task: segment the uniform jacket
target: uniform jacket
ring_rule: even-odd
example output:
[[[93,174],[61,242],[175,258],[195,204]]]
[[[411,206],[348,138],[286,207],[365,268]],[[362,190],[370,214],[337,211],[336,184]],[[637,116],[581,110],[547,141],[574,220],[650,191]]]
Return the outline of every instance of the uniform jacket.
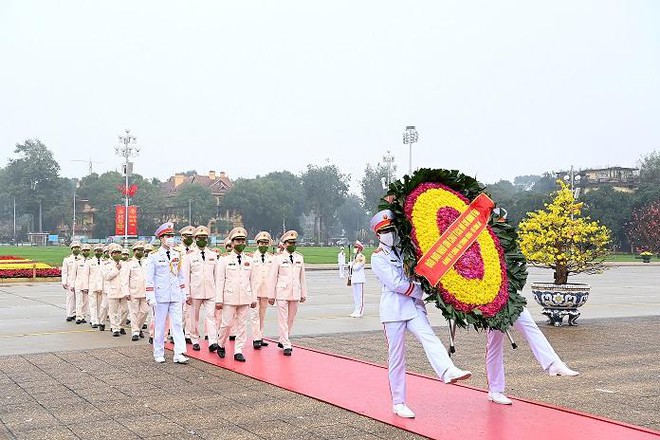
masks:
[[[192,252],[184,257],[183,268],[183,272],[186,283],[187,295],[194,299],[206,299],[215,300],[216,296],[216,279],[218,267],[218,257],[216,253],[208,248],[204,248],[204,260],[202,257],[202,251],[196,247]]]
[[[146,259],[139,260],[133,256],[132,258],[122,264],[122,271],[121,276],[123,277],[122,286],[125,290],[125,295],[130,296],[133,298],[146,298]]]
[[[252,255],[252,289],[258,298],[269,298],[268,278],[274,257],[273,253],[267,252],[264,255],[264,261],[262,261],[262,256],[261,252],[257,251]]]
[[[402,259],[390,249],[382,245],[371,255],[371,266],[382,286],[382,290],[379,308],[381,323],[410,320],[417,316],[416,303],[424,307],[424,303],[422,300],[423,292],[420,286],[412,281],[405,273]]]
[[[108,295],[108,299],[120,299],[127,295],[125,287],[122,283],[124,277],[121,276],[122,267],[128,263],[123,261],[117,262],[112,261],[102,267],[104,282],[104,289]]]
[[[161,303],[170,302],[183,302],[186,298],[186,284],[182,269],[182,258],[180,253],[174,249],[170,249],[170,257],[168,260],[165,247],[161,246],[158,251],[150,253],[147,259],[146,270],[146,284],[147,298],[149,302],[157,302]]]
[[[366,280],[364,267],[365,269],[366,257],[361,253],[357,253],[354,260],[352,264],[351,275],[351,283],[365,283]]]
[[[69,289],[74,287],[76,276],[77,263],[77,259],[82,259],[81,255],[77,257],[72,254],[63,259],[62,269],[61,270],[62,284]]]
[[[104,263],[104,259],[97,259],[94,255],[86,260],[86,263],[88,275],[86,278],[87,282],[82,288],[89,290],[89,293],[97,292],[101,292],[103,289],[103,281],[102,266]]]
[[[89,283],[89,268],[87,264],[89,260],[79,256],[76,265],[76,272],[74,286],[75,290],[78,291],[86,289]]]
[[[238,262],[238,254],[233,251],[227,255],[219,259],[217,275],[216,281],[217,285],[215,302],[230,305],[248,305],[257,301],[256,292],[252,292],[252,257],[244,253],[241,256],[241,263]]]
[[[339,265],[343,265],[346,264],[346,256],[344,252],[339,252],[338,255],[337,261]]]
[[[297,252],[291,254],[285,251],[273,257],[273,261],[270,269],[268,282],[269,290],[269,298],[273,298],[279,300],[299,300],[307,297],[307,289],[303,256]],[[291,262],[291,255],[293,256],[293,262]]]

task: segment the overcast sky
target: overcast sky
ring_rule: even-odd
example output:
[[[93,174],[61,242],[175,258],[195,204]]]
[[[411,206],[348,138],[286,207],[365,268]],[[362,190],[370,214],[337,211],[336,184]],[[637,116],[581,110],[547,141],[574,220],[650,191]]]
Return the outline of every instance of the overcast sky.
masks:
[[[250,177],[276,170],[304,171],[307,164],[333,163],[353,176],[352,190],[356,191],[366,163],[377,163],[388,149],[394,154],[400,175],[408,170],[408,149],[400,139],[406,125],[417,125],[420,138],[413,148],[413,166],[456,168],[485,182],[562,169],[620,165],[635,166],[641,155],[660,149],[660,2],[656,1],[407,1],[176,1],[60,1],[0,0],[0,149],[4,166],[16,143],[38,137],[53,151],[65,177],[79,177],[87,173],[86,160],[93,159],[95,172],[117,169],[121,160],[114,152],[118,134],[130,127],[142,148],[134,169],[145,176],[164,179],[179,170],[226,171],[231,178]]]

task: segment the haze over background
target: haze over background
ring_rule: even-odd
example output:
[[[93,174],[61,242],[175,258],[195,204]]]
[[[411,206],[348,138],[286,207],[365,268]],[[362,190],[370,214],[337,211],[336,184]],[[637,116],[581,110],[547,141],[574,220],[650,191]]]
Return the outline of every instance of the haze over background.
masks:
[[[366,163],[376,164],[389,149],[395,155],[399,177],[408,170],[408,149],[400,140],[405,125],[417,125],[421,141],[413,149],[413,166],[456,168],[485,182],[576,167],[635,166],[640,156],[660,147],[660,3],[656,1],[562,1],[546,2],[344,1],[322,2],[297,1],[167,2],[4,1],[0,5],[0,151],[5,158],[12,154],[15,143],[37,137],[53,151],[65,177],[79,177],[87,174],[88,164],[74,160],[93,160],[96,173],[118,168],[122,159],[113,153],[118,134],[130,127],[143,150],[134,163],[137,174],[165,179],[176,171],[225,171],[233,179],[285,169],[298,173],[310,163],[323,164],[326,159],[352,175],[351,189],[355,192]]]

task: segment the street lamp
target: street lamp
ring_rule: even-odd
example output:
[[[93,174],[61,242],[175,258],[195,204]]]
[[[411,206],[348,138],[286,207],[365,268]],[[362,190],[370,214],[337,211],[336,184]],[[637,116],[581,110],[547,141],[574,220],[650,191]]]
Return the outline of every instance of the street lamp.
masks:
[[[392,181],[393,175],[393,171],[395,168],[393,165],[394,160],[394,156],[387,149],[386,155],[383,156],[383,161],[387,167],[387,174],[386,178],[382,179],[382,183],[383,189],[387,189]]]
[[[563,180],[569,184],[570,188],[574,195],[576,199],[579,197],[579,188],[575,188],[576,185],[580,183],[581,177],[579,174],[575,174],[573,165],[571,165],[569,173],[563,176]]]
[[[414,126],[407,126],[403,134],[403,144],[409,144],[409,175],[412,175],[412,145],[418,141],[419,135],[417,131]]]
[[[79,185],[79,183],[78,179],[74,178],[73,181],[74,185],[73,192],[73,207],[72,226],[72,230],[71,241],[75,240],[76,215],[76,192]]]
[[[137,156],[141,149],[137,144],[136,137],[130,134],[130,129],[125,129],[125,135],[119,135],[119,145],[115,149],[115,153],[121,156],[125,159],[123,168],[125,179],[125,202],[124,225],[124,246],[127,246],[128,242],[128,177],[131,172],[129,158]]]

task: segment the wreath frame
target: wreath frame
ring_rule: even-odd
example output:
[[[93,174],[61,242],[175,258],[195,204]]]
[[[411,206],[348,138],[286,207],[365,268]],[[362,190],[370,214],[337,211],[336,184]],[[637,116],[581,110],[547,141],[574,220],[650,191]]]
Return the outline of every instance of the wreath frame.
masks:
[[[445,319],[454,321],[459,327],[465,328],[472,325],[476,330],[485,329],[497,329],[505,332],[516,320],[527,304],[526,299],[519,293],[525,285],[527,278],[526,260],[518,245],[518,235],[515,228],[508,221],[496,220],[492,215],[487,227],[491,229],[503,250],[508,282],[508,301],[493,317],[486,317],[476,308],[468,313],[458,310],[444,301],[438,291],[425,278],[417,276],[414,271],[417,261],[415,246],[412,240],[412,226],[406,217],[404,209],[406,199],[418,185],[429,182],[442,184],[466,197],[470,202],[485,191],[485,187],[475,179],[455,170],[421,168],[411,175],[405,175],[402,180],[391,182],[386,196],[382,200],[379,209],[390,209],[395,215],[394,224],[397,228],[406,274],[419,280],[426,295],[425,301],[434,303],[442,312]]]

